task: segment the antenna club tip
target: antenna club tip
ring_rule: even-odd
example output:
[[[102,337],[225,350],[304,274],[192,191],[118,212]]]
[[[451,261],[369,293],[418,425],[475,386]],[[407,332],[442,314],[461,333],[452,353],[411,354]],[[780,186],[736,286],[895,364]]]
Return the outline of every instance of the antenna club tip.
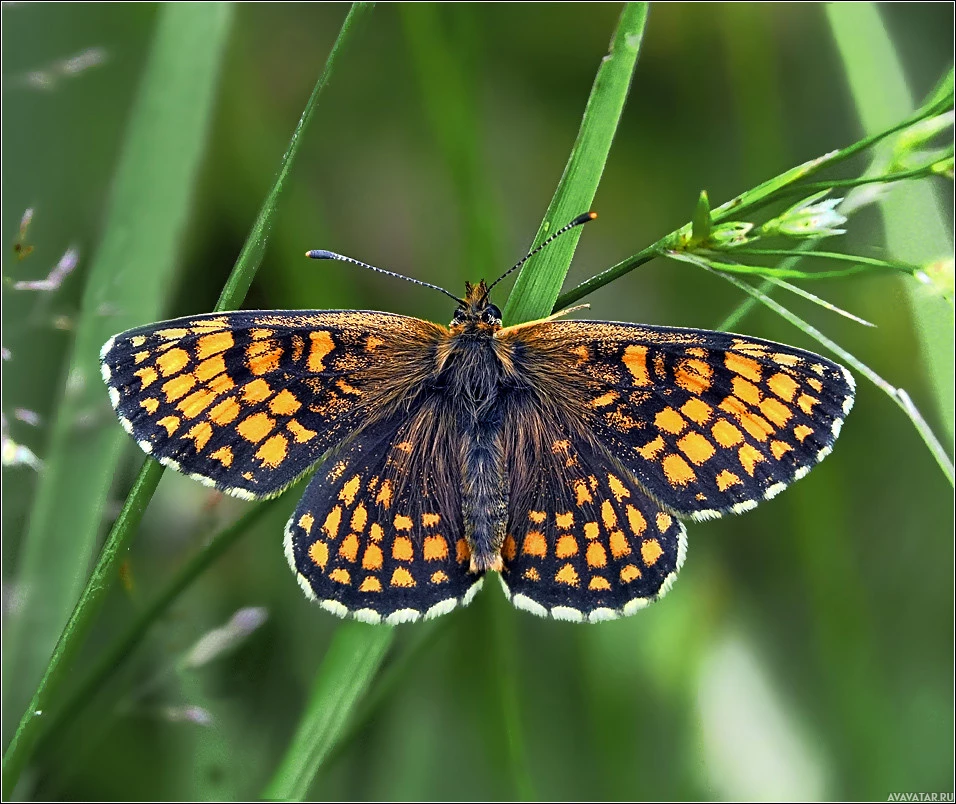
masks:
[[[590,211],[577,216],[569,225],[569,227],[577,226],[592,221],[598,217],[596,212]]]
[[[595,211],[589,211],[591,212],[587,213],[587,217],[591,220],[597,219],[598,215]]]
[[[337,257],[332,252],[325,250],[310,250],[305,253],[306,258],[317,259],[334,259]]]

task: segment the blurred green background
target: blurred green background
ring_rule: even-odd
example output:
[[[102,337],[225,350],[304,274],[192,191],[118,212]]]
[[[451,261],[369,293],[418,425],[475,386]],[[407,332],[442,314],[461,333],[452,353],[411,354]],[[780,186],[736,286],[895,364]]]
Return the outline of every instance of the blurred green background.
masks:
[[[494,582],[470,606],[424,628],[400,627],[391,657],[408,656],[403,669],[318,777],[311,794],[322,799],[544,799],[880,798],[892,792],[953,792],[953,492],[910,424],[883,394],[864,383],[833,456],[788,492],[742,517],[689,526],[689,555],[678,583],[665,600],[629,619],[592,626],[552,623],[509,608]],[[559,179],[620,8],[618,4],[381,5],[358,31],[331,79],[284,194],[271,241],[245,308],[378,308],[445,322],[453,311],[441,294],[341,265],[308,262],[305,249],[327,248],[461,292],[465,279],[494,278],[525,253]],[[297,501],[293,491],[185,594],[69,730],[40,752],[21,792],[43,799],[229,799],[256,796],[284,753],[337,620],[304,600],[281,551],[282,525]],[[717,204],[781,171],[860,137],[860,125],[822,5],[665,4],[652,8],[631,92],[594,206],[601,218],[583,233],[568,287],[644,247],[689,219],[701,188]],[[71,335],[86,272],[101,235],[118,153],[161,9],[147,4],[10,4],[3,5],[2,234],[9,247],[26,207],[37,210],[26,240],[36,248],[26,261],[3,252],[3,407],[11,437],[42,457],[65,385]],[[211,310],[278,167],[284,149],[348,8],[342,4],[237,5],[233,13],[214,112],[176,270],[162,309],[168,317]],[[167,472],[128,557],[128,586],[115,590],[71,676],[77,682],[115,635],[211,533],[247,507]],[[899,278],[886,276],[814,286],[828,299],[879,325],[870,331],[811,307],[795,309],[913,398],[937,433],[944,434]],[[707,328],[716,326],[741,299],[733,288],[688,266],[658,260],[589,297],[592,317]],[[915,98],[922,98],[952,64],[952,5],[910,3],[879,8]],[[23,466],[3,469],[4,628],[20,614],[17,565],[37,483],[36,472]],[[267,609],[269,620],[233,652],[197,669],[183,670],[182,657],[201,636],[249,605]],[[42,278],[70,245],[79,249],[80,265],[55,294],[14,292],[8,281]],[[764,310],[745,318],[740,331],[813,349],[815,342]],[[877,256],[884,253],[880,218],[868,211],[834,247]],[[4,746],[36,681],[6,678],[3,714]],[[105,533],[142,459],[130,443],[106,511]],[[55,65],[92,47],[103,62],[69,76]],[[116,428],[104,393],[86,426]],[[951,184],[940,184],[939,202],[952,228]],[[13,417],[18,407],[40,415],[36,428]],[[209,714],[204,724],[181,716],[188,705]]]

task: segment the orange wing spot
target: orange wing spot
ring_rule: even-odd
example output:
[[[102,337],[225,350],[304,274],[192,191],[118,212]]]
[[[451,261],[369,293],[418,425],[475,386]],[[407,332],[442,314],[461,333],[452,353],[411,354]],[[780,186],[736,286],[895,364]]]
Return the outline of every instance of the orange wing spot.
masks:
[[[776,399],[772,397],[766,397],[760,404],[760,410],[772,423],[778,427],[784,426],[792,417],[792,411]]]
[[[439,584],[447,582],[449,580],[448,576],[444,571],[438,570],[432,574],[431,579],[431,583],[435,584]]]
[[[793,449],[791,445],[779,440],[775,440],[771,442],[770,447],[773,457],[779,460],[782,456]]]
[[[159,406],[159,400],[154,398],[148,398],[140,401],[140,406],[147,411],[147,413],[151,415],[155,413]]]
[[[228,446],[224,446],[211,453],[210,457],[220,462],[224,466],[228,468],[233,464],[234,456],[232,449]]]
[[[275,434],[267,440],[260,446],[255,455],[263,464],[271,468],[276,468],[284,461],[288,453],[288,440],[283,434]]]
[[[209,390],[217,394],[222,394],[235,388],[235,383],[228,374],[223,373],[216,376],[206,383]]]
[[[732,379],[732,388],[735,395],[745,402],[751,405],[756,406],[761,402],[762,396],[761,392],[755,385],[741,377],[737,376]]]
[[[634,385],[639,387],[648,385],[650,381],[649,374],[647,368],[647,347],[636,345],[629,345],[625,350],[624,354],[622,359],[626,367],[633,377]]]
[[[570,446],[570,442],[567,440],[559,440],[552,443],[552,450],[553,454],[566,453],[569,451]]]
[[[586,361],[590,360],[590,353],[586,345],[579,345],[569,350],[571,354],[572,354],[579,358],[579,361]]]
[[[645,459],[651,461],[655,460],[657,456],[665,447],[665,443],[662,437],[659,436],[652,441],[642,447],[636,448],[637,452]]]
[[[440,515],[436,513],[422,513],[422,526],[428,528],[437,526],[440,522]]]
[[[743,441],[743,435],[738,428],[725,420],[719,420],[714,425],[711,430],[712,435],[720,446],[727,448],[735,446]]]
[[[579,584],[579,578],[578,574],[574,568],[570,563],[567,563],[555,574],[555,581],[562,584],[577,587]]]
[[[686,349],[687,354],[696,357],[703,359],[707,358],[708,354],[706,350],[700,347],[691,347]]]
[[[642,535],[647,525],[646,520],[641,512],[633,506],[627,505],[626,512],[628,521],[631,531],[638,537]]]
[[[413,444],[409,441],[403,441],[396,444],[395,448],[407,454],[410,454],[413,448]]]
[[[278,416],[290,416],[294,414],[301,408],[301,404],[295,395],[289,391],[284,389],[277,394],[269,403],[270,412]]]
[[[237,430],[243,438],[253,443],[257,443],[266,437],[273,429],[275,425],[275,421],[264,413],[256,413],[241,421],[237,426]]]
[[[631,550],[630,546],[622,531],[616,530],[610,533],[609,543],[612,555],[617,558],[630,554]]]
[[[663,550],[657,539],[648,539],[643,542],[641,546],[641,554],[644,564],[651,568],[663,554]]]
[[[767,381],[767,385],[775,395],[787,402],[792,402],[796,391],[799,387],[796,381],[788,375],[783,373],[777,373]]]
[[[394,526],[397,530],[411,530],[414,524],[412,519],[405,515],[397,514],[394,518],[393,522]]]
[[[377,523],[373,522],[370,527],[370,537],[372,541],[377,543],[381,541],[384,535],[383,528]]]
[[[298,522],[298,526],[305,531],[307,535],[310,534],[314,523],[314,516],[310,513],[305,513],[300,518]]]
[[[230,398],[221,402],[211,409],[209,413],[209,419],[214,423],[223,426],[227,425],[236,419],[240,411],[240,406],[234,399]]]
[[[524,571],[523,576],[525,579],[533,581],[540,581],[540,575],[537,569],[533,567],[529,567]]]
[[[316,432],[304,427],[295,420],[291,420],[286,423],[286,428],[290,433],[296,443],[306,443],[317,435]]]
[[[761,370],[760,365],[756,360],[736,354],[732,352],[727,352],[725,356],[725,366],[735,373],[755,382],[759,382],[761,378]]]
[[[308,359],[308,368],[310,372],[319,373],[327,370],[324,361],[325,357],[333,351],[335,344],[330,333],[326,331],[315,331],[309,333],[310,341],[310,345]]]
[[[671,525],[673,521],[672,517],[668,514],[664,512],[658,512],[656,516],[656,522],[659,532],[664,533]]]
[[[371,544],[367,546],[363,556],[362,563],[363,568],[367,570],[380,570],[383,564],[383,553],[380,547],[376,544]]]
[[[780,365],[792,367],[801,362],[797,356],[783,353],[772,353],[770,356],[773,361]]]
[[[328,575],[330,579],[338,583],[345,585],[351,585],[351,580],[350,573],[345,568],[337,568]]]
[[[540,524],[544,523],[547,517],[545,512],[535,511],[529,511],[529,520],[536,524]]]
[[[328,545],[324,542],[320,540],[316,540],[309,548],[309,555],[312,561],[323,570],[326,566],[328,561],[329,555]]]
[[[715,454],[715,449],[708,439],[696,432],[691,431],[677,442],[678,448],[689,458],[692,463],[699,466],[703,464]]]
[[[742,466],[748,474],[753,478],[755,469],[756,464],[765,460],[764,456],[755,448],[751,445],[746,443],[740,447],[738,453],[739,459]]]
[[[183,369],[189,362],[189,355],[185,350],[178,348],[173,348],[164,352],[156,359],[155,364],[163,376],[169,376],[177,373]]]
[[[338,551],[340,556],[352,563],[356,561],[358,556],[359,544],[358,538],[356,534],[350,533],[342,542]]]
[[[592,540],[598,538],[600,530],[597,522],[592,521],[584,524],[584,535],[588,540]]]
[[[234,344],[234,338],[232,332],[227,330],[205,335],[197,339],[196,346],[196,359],[200,361],[231,348]]]
[[[606,528],[609,530],[617,525],[617,515],[610,501],[606,500],[602,502],[601,511],[602,520]]]
[[[390,585],[396,587],[407,588],[411,588],[416,585],[414,579],[408,570],[403,567],[397,567],[394,571],[390,580]]]
[[[361,485],[361,476],[355,475],[343,485],[338,495],[338,499],[345,501],[348,506],[351,506],[354,502]]]
[[[447,559],[449,554],[448,545],[445,539],[439,535],[427,536],[424,542],[423,549],[423,554],[426,561],[443,560]]]
[[[130,340],[132,347],[137,348],[141,347],[146,342],[146,338],[143,336],[133,336]]]
[[[706,423],[712,416],[713,412],[711,407],[700,399],[692,398],[683,405],[680,410],[686,417],[700,425]]]
[[[754,438],[762,442],[766,441],[770,434],[774,433],[774,428],[767,420],[755,413],[750,413],[741,418],[740,422],[743,428]]]
[[[573,527],[574,521],[573,513],[569,512],[556,514],[555,519],[557,526],[562,529],[569,529]]]
[[[802,393],[797,402],[798,405],[803,412],[808,415],[812,415],[812,407],[820,402],[817,398]]]
[[[697,476],[693,470],[682,457],[676,454],[670,454],[663,459],[662,466],[665,476],[672,486],[684,486],[696,480]]]
[[[558,539],[555,551],[557,558],[566,558],[578,552],[578,544],[574,537],[569,535],[563,535]]]
[[[265,380],[260,378],[248,383],[243,386],[243,401],[247,403],[256,404],[260,403],[272,396],[273,390]]]
[[[728,470],[724,469],[717,475],[715,479],[718,489],[722,492],[731,486],[743,484],[739,476]]]
[[[162,390],[166,397],[166,403],[172,403],[186,395],[196,383],[195,378],[190,374],[181,374],[163,383]],[[143,372],[152,371],[152,369],[144,369]]]
[[[133,374],[141,380],[141,390],[147,387],[158,378],[157,372],[152,367],[146,367],[135,372]]]
[[[618,393],[612,391],[594,399],[589,403],[591,407],[596,408],[604,407],[613,403],[618,399],[619,395]]]
[[[404,561],[412,561],[414,557],[412,542],[408,537],[398,536],[393,540],[392,549],[392,555],[394,559]]]
[[[371,335],[366,339],[366,351],[370,352],[374,352],[378,348],[384,345],[385,341],[377,336]]]
[[[574,486],[576,495],[576,503],[579,508],[585,503],[590,503],[594,501],[587,486],[583,481],[577,481]]]
[[[200,422],[192,427],[185,436],[193,439],[197,452],[202,450],[211,437],[213,433],[211,425],[207,422]]]
[[[509,534],[506,537],[503,543],[501,552],[504,558],[509,561],[513,561],[517,554],[517,545],[513,536]]]
[[[593,576],[590,580],[588,588],[594,591],[606,591],[610,589],[610,583],[605,578],[598,576]]]
[[[292,345],[292,362],[297,363],[301,359],[304,349],[304,341],[302,337],[298,335],[292,335],[291,339]]]
[[[609,474],[608,477],[608,484],[611,491],[615,498],[619,501],[630,496],[630,492],[620,479],[613,475]]]
[[[347,383],[346,381],[340,379],[336,381],[336,387],[345,394],[352,395],[361,396],[362,392]]]
[[[806,425],[801,424],[794,428],[794,434],[798,441],[803,442],[807,436],[811,435],[814,432],[812,428]]]
[[[641,572],[634,564],[628,564],[620,570],[620,579],[622,583],[629,583],[641,577]]]
[[[605,566],[607,562],[607,555],[604,546],[598,542],[594,541],[588,544],[586,555],[586,560],[589,567],[595,568]]]
[[[686,426],[686,421],[674,408],[666,407],[656,415],[654,420],[655,426],[659,429],[672,434],[679,434]]]
[[[180,419],[175,416],[167,416],[157,421],[157,424],[164,427],[170,437],[173,434],[180,424]]]
[[[705,362],[701,360],[682,360],[675,371],[675,380],[680,387],[695,395],[699,395],[708,390],[711,384],[712,368]]]
[[[470,548],[464,538],[459,538],[456,543],[456,562],[461,563],[467,563],[470,559]]]
[[[806,379],[807,384],[815,391],[819,393],[823,391],[823,386],[822,382],[818,379],[814,377],[810,377]]]
[[[337,538],[338,533],[342,517],[342,506],[336,505],[328,514],[321,528],[328,536],[331,540]]]
[[[368,516],[367,510],[364,505],[360,503],[353,513],[350,524],[350,529],[354,532],[360,534],[362,533],[367,522]],[[348,504],[351,505],[351,500]]]
[[[543,534],[538,531],[531,531],[524,537],[522,548],[522,553],[528,555],[532,555],[543,558],[547,555],[547,545]]]
[[[381,504],[386,510],[390,507],[392,496],[392,486],[390,481],[386,479],[382,483],[376,498],[376,502]]]
[[[134,364],[138,365],[140,363],[149,358],[151,353],[148,351],[141,351],[134,354]]]
[[[378,578],[371,576],[367,576],[362,582],[359,588],[359,591],[369,593],[378,592],[382,592],[382,585]]]
[[[185,398],[177,405],[177,409],[188,419],[194,418],[210,406],[217,397],[217,394],[209,390],[201,389],[194,392]]]
[[[195,369],[194,374],[198,381],[204,383],[217,376],[226,372],[225,360],[221,354],[201,362]]]
[[[155,334],[159,337],[165,340],[178,340],[186,336],[190,332],[186,329],[182,328],[166,328],[168,329],[157,330]]]

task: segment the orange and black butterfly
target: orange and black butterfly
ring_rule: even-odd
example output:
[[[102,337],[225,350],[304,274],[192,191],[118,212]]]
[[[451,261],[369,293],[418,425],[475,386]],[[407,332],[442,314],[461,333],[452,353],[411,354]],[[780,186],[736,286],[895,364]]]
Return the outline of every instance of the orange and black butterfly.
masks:
[[[666,593],[684,562],[687,541],[681,518],[698,520],[747,511],[801,477],[828,454],[853,403],[854,381],[847,370],[816,354],[755,338],[719,332],[608,322],[547,320],[505,327],[483,281],[467,287],[448,327],[406,316],[366,311],[243,311],[192,316],[130,330],[112,338],[102,349],[102,371],[120,422],[145,451],[162,463],[226,493],[247,499],[275,496],[324,458],[285,530],[285,553],[305,593],[330,612],[370,622],[396,623],[437,616],[470,602],[488,571],[498,572],[507,596],[520,608],[557,619],[593,622],[630,614]],[[594,217],[581,216],[555,235]],[[318,250],[315,258],[348,259]]]

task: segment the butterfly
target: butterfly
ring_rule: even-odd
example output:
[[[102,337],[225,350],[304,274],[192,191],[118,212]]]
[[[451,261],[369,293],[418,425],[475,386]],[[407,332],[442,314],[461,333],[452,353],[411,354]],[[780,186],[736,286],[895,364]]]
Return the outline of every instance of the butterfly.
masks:
[[[467,287],[459,303],[448,327],[411,317],[372,311],[240,311],[191,316],[128,330],[108,340],[101,352],[102,374],[119,421],[146,453],[179,472],[241,499],[272,498],[319,464],[284,532],[285,555],[305,594],[336,615],[392,624],[434,617],[471,602],[488,572],[497,573],[507,596],[518,608],[553,619],[594,622],[631,614],[667,593],[684,561],[687,543],[683,519],[703,520],[746,511],[777,494],[829,454],[854,400],[854,381],[848,370],[814,353],[756,338],[714,331],[610,322],[547,319],[505,327],[484,281]],[[330,252],[314,251],[308,256],[356,262]],[[538,247],[592,216],[578,217]]]

